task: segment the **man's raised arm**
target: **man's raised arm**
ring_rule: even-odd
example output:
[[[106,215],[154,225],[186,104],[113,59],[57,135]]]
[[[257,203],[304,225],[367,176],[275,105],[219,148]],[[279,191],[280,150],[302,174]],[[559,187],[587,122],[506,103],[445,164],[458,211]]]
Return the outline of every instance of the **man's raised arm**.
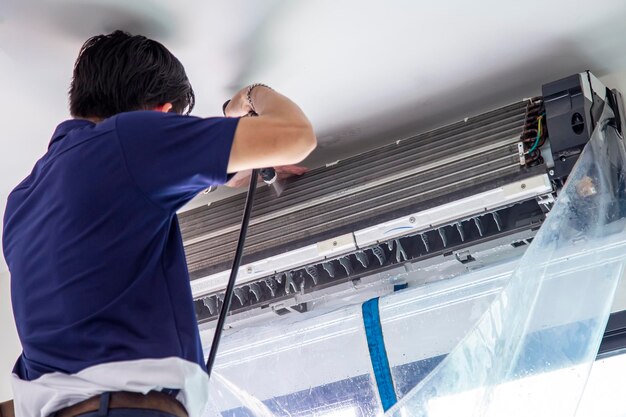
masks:
[[[236,94],[225,109],[226,117],[242,117],[254,111],[259,117],[244,117],[239,121],[235,134],[228,164],[228,172],[232,173],[250,169],[296,164],[308,156],[317,145],[317,141],[311,124],[300,108],[286,97],[265,86],[257,85],[250,92],[248,88],[242,90]]]

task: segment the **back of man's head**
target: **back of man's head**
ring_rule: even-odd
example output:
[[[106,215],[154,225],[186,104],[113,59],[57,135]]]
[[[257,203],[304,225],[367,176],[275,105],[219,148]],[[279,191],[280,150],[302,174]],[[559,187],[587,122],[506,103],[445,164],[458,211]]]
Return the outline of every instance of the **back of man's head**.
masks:
[[[194,93],[183,67],[179,60],[160,43],[142,36],[133,36],[120,30],[110,34],[94,36],[85,42],[76,61],[69,93],[70,111],[73,117],[103,119],[122,112],[145,109],[151,109],[170,102],[175,113],[188,113],[192,110],[195,100]]]

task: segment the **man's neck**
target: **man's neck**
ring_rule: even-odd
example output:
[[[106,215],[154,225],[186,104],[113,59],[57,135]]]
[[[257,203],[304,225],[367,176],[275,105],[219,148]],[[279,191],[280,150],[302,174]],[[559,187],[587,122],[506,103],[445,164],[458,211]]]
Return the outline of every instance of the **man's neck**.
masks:
[[[98,123],[103,121],[103,119],[102,118],[94,117],[83,117],[81,118],[76,118],[79,119],[86,120],[90,121],[94,123]]]

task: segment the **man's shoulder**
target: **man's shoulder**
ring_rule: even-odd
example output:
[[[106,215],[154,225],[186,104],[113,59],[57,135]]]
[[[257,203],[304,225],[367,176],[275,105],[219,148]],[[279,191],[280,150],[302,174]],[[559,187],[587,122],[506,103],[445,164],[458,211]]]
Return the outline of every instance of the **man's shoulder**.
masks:
[[[191,116],[184,116],[175,114],[149,110],[138,110],[129,112],[119,113],[104,121],[113,125],[119,138],[124,141],[129,140],[140,140],[144,138],[152,141],[156,137],[167,134],[180,126],[181,121],[187,120]]]

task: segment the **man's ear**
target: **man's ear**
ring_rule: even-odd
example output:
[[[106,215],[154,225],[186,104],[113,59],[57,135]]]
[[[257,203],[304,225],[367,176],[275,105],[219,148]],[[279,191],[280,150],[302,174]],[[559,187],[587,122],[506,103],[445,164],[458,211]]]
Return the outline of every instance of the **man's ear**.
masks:
[[[166,103],[161,106],[159,106],[155,107],[155,110],[158,111],[166,113],[170,111],[171,110],[173,106],[172,103]]]

